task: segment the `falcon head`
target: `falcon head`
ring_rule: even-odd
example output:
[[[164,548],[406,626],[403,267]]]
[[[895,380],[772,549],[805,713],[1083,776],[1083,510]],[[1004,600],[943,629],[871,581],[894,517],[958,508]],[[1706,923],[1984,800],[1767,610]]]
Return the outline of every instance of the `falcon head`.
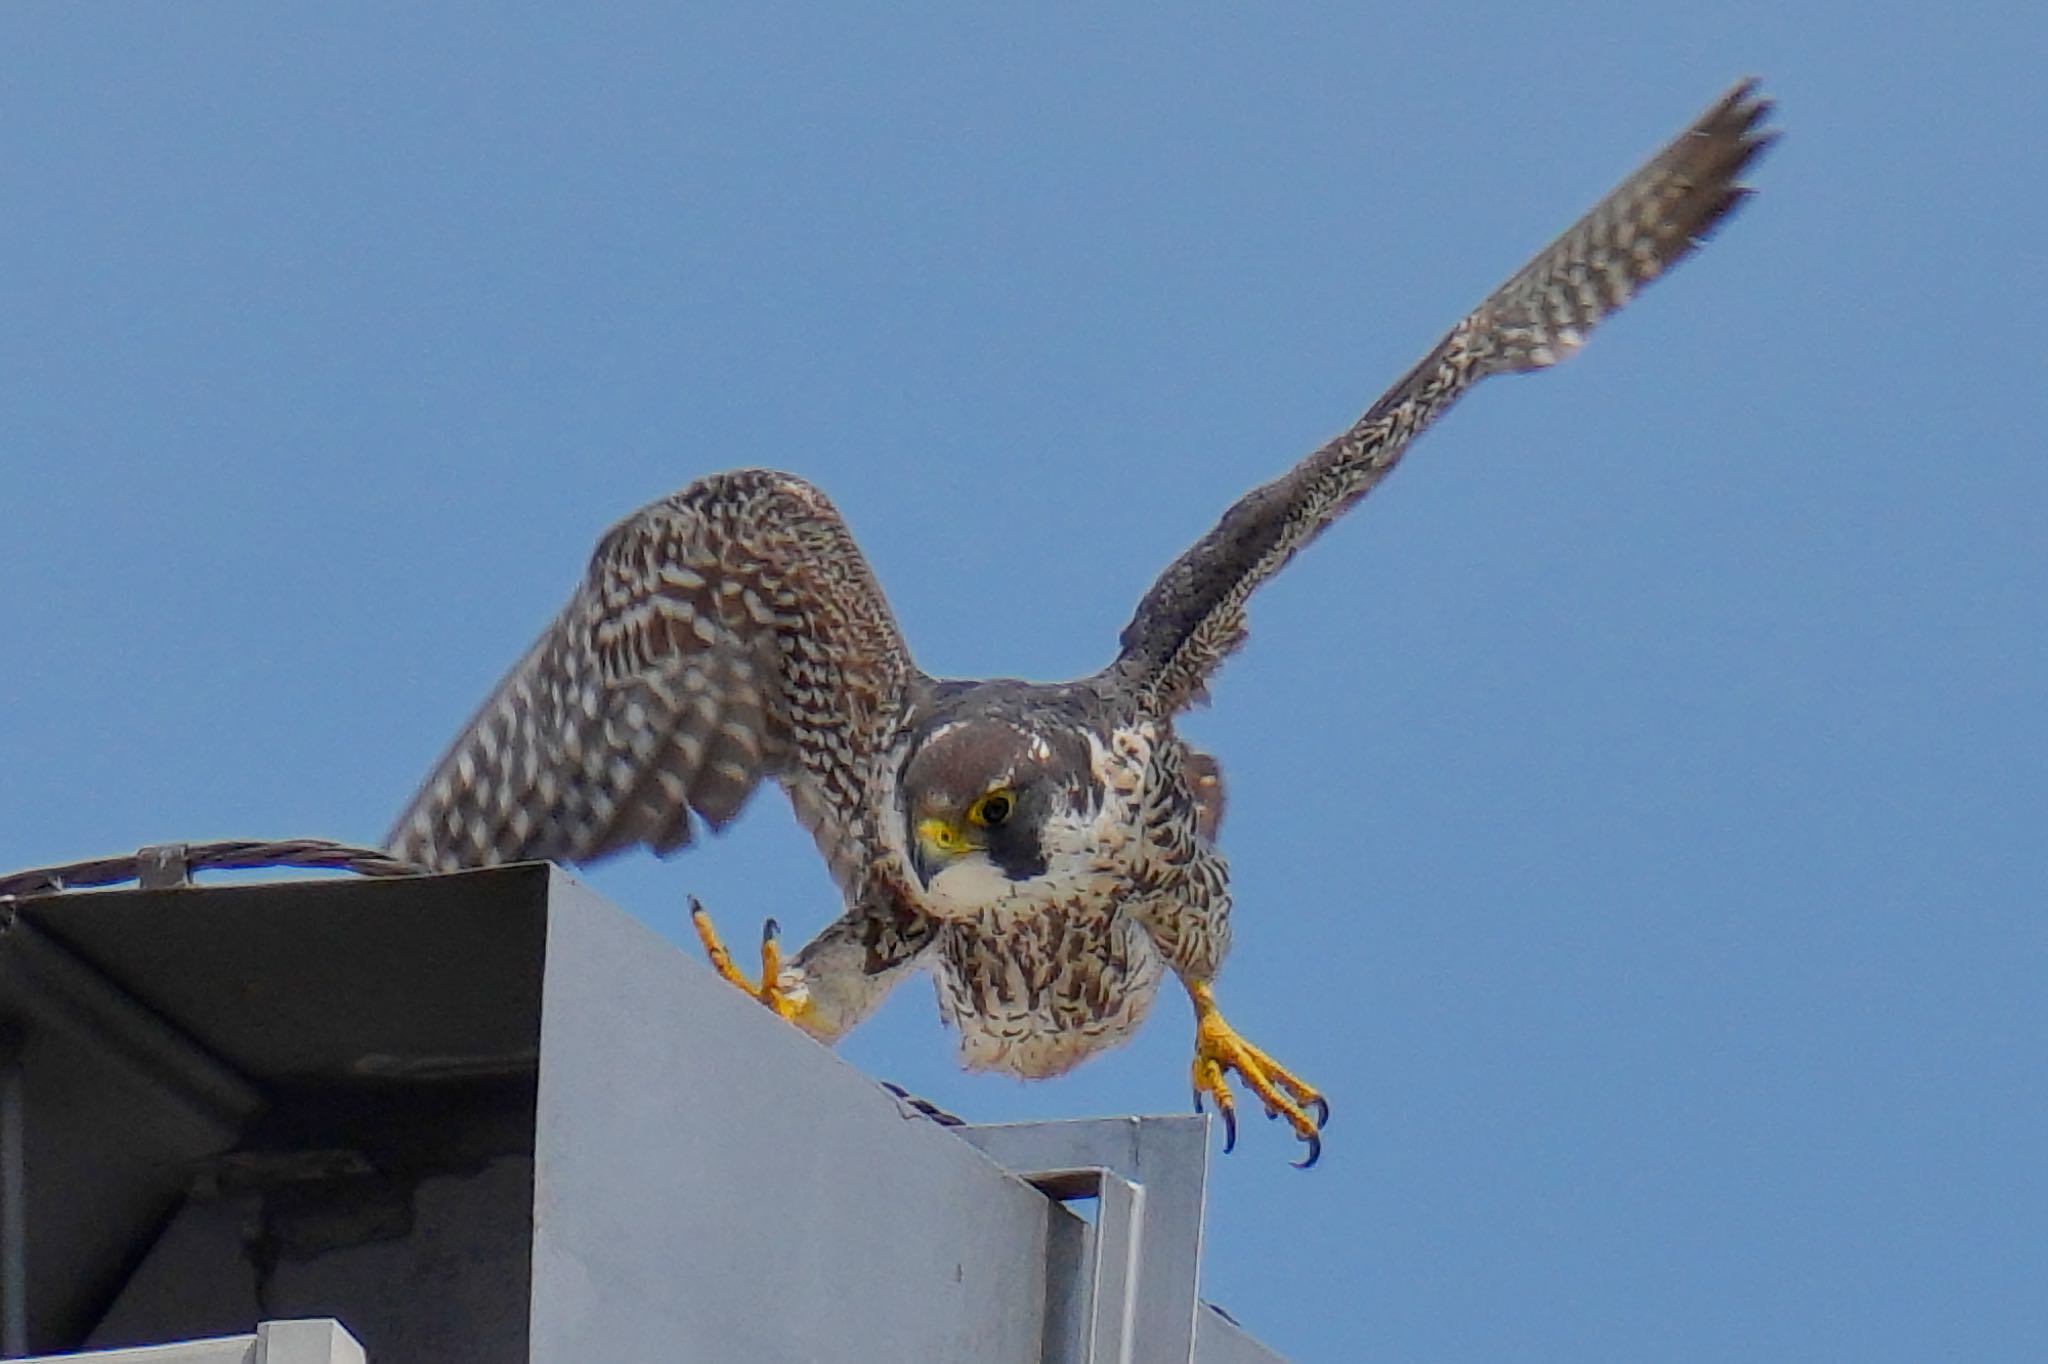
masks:
[[[918,744],[903,769],[900,783],[908,863],[936,909],[971,912],[1015,897],[1026,883],[1083,870],[1092,848],[1091,824],[1101,803],[1086,738],[1071,728],[979,716],[939,724]]]

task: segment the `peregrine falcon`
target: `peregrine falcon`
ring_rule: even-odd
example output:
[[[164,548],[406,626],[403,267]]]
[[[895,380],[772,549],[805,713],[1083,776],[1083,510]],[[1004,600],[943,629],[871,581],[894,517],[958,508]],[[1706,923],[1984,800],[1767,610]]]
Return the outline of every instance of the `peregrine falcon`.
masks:
[[[718,972],[821,1041],[839,1039],[915,967],[929,970],[966,1067],[1053,1077],[1134,1033],[1170,970],[1193,1001],[1195,1105],[1213,1100],[1235,1140],[1232,1072],[1306,1144],[1304,1167],[1317,1159],[1329,1107],[1317,1089],[1240,1036],[1219,1013],[1213,986],[1231,941],[1229,882],[1218,839],[1224,800],[1217,763],[1179,738],[1174,723],[1245,636],[1248,597],[1385,477],[1419,433],[1485,377],[1548,367],[1575,352],[1595,325],[1698,245],[1749,193],[1736,179],[1770,142],[1768,104],[1749,80],[1738,85],[1451,329],[1348,430],[1236,504],[1144,594],[1107,668],[1071,683],[939,680],[917,669],[868,564],[826,495],[792,474],[753,469],[708,476],[626,518],[602,536],[576,594],[455,739],[386,840],[398,857],[446,869],[538,858],[583,864],[642,844],[663,855],[690,843],[695,819],[717,830],[733,819],[764,776],[781,783],[844,896],[844,913],[786,961],[770,920],[757,981],[740,971],[695,903],[693,921]]]

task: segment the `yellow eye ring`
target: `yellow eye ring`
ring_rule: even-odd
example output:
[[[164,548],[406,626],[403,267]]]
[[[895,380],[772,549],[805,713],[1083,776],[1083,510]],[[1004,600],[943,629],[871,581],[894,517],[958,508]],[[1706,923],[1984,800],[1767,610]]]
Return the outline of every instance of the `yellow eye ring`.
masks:
[[[1007,788],[999,788],[983,795],[972,804],[967,813],[969,821],[980,827],[996,827],[1007,821],[1013,813],[1016,805],[1014,794]]]

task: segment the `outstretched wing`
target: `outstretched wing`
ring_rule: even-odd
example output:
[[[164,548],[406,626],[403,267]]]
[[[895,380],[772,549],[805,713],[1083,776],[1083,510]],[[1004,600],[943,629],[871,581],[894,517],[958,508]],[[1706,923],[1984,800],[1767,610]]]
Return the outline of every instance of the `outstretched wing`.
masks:
[[[1740,83],[1461,321],[1350,428],[1279,479],[1251,492],[1230,508],[1216,527],[1170,565],[1147,593],[1121,637],[1122,652],[1106,674],[1111,683],[1153,714],[1170,714],[1200,697],[1207,678],[1245,635],[1244,606],[1251,593],[1370,490],[1393,468],[1413,439],[1483,377],[1550,366],[1574,352],[1594,326],[1699,244],[1750,192],[1735,180],[1776,136],[1760,126],[1770,109],[1753,80]]]
[[[779,778],[844,889],[864,864],[866,759],[883,742],[919,675],[869,568],[831,502],[811,485],[786,474],[751,469],[707,477],[627,518],[602,537],[575,597],[460,733],[392,830],[386,844],[401,858],[445,869],[529,859],[587,862],[642,843],[663,854],[690,842],[692,811],[715,829],[734,817],[762,776]]]

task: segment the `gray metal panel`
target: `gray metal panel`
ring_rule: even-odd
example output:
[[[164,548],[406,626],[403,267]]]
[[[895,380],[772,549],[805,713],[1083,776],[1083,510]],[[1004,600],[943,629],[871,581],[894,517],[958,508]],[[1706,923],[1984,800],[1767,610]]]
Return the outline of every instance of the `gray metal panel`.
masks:
[[[33,1301],[122,1290],[91,1339],[102,1346],[230,1334],[276,1312],[347,1319],[377,1360],[715,1361],[1070,1361],[1092,1322],[1097,1345],[1152,1364],[1161,1318],[1189,1329],[1207,1147],[1200,1121],[1141,1119],[983,1129],[970,1137],[1030,1166],[1117,1172],[1103,1216],[1088,1224],[713,977],[700,962],[549,868],[533,866],[410,881],[297,883],[50,897],[0,928],[1,1017],[22,1020],[30,1244],[42,1262],[70,1236],[99,1236],[77,1274],[29,1274]],[[1241,1334],[1203,1327],[1202,1349],[1242,1349]],[[83,1323],[38,1349],[72,1344]]]
[[[244,1084],[192,1042],[32,926],[0,912],[0,1025],[15,1029],[20,1051],[7,1083],[4,1143],[10,1165],[19,1160],[20,1187],[7,1180],[0,1295],[24,1320],[8,1322],[11,1345],[44,1351],[75,1343],[153,1228],[177,1202],[189,1162],[229,1147],[255,1099]]]
[[[534,867],[388,883],[332,881],[55,895],[0,911],[0,1015],[23,1025],[31,1348],[75,1346],[100,1319],[93,1340],[108,1345],[249,1330],[260,1273],[241,1221],[208,1219],[224,1203],[180,1205],[195,1177],[244,1138],[263,1150],[354,1142],[386,1139],[409,1110],[446,1139],[422,1144],[446,1162],[474,1164],[510,1149],[528,1156],[549,869]],[[519,1175],[516,1253],[493,1280],[514,1305],[515,1340],[524,1336],[529,1174]],[[300,1203],[323,1187],[301,1179],[280,1196]],[[161,1229],[165,1243],[192,1253],[141,1256]],[[464,1108],[469,1097],[495,1084],[494,1109]],[[274,1096],[279,1104],[251,1131],[258,1109]],[[101,1316],[127,1278],[118,1306]]]
[[[271,1189],[191,1201],[172,1220],[94,1334],[91,1344],[135,1344],[245,1329],[266,1314],[341,1318],[381,1364],[489,1364],[525,1358],[530,1258],[531,1163],[506,1157],[472,1173],[436,1174],[409,1188],[353,1189],[351,1180],[287,1182]],[[251,1234],[260,1230],[269,1251],[267,1264]]]
[[[28,1231],[26,1204],[26,1119],[23,1038],[18,1025],[0,1021],[0,1354],[9,1357],[26,1354],[28,1347],[26,1266]]]
[[[335,1320],[264,1321],[254,1333],[81,1354],[49,1355],[23,1360],[21,1364],[365,1364],[365,1355],[359,1343]]]
[[[359,1343],[337,1322],[331,1319],[272,1321],[260,1324],[255,1335],[255,1357],[251,1364],[365,1364],[365,1354]]]
[[[177,1342],[159,1345],[72,1354],[39,1355],[23,1360],[19,1364],[257,1364],[257,1337],[251,1334]]]
[[[540,1088],[532,1360],[540,1364],[821,1361],[1035,1363],[1040,1359],[1049,1217],[1071,1217],[944,1129],[912,1114],[867,1078],[701,969],[686,968],[675,948],[563,877],[553,896]]]
[[[979,1125],[960,1128],[958,1133],[1009,1169],[1042,1182],[1046,1174],[1094,1169],[1107,1172],[1144,1189],[1135,1241],[1138,1254],[1132,1335],[1137,1359],[1182,1364],[1193,1356],[1203,1217],[1209,1154],[1209,1119],[1189,1114],[1057,1122]]]
[[[1286,1364],[1285,1360],[1251,1337],[1212,1306],[1205,1304],[1196,1319],[1194,1364]]]
[[[531,1064],[537,1040],[547,866],[531,864],[444,876],[371,881],[335,880],[71,894],[25,902],[19,914],[245,1075],[262,1078],[404,1075],[443,1059],[469,1067]]]

